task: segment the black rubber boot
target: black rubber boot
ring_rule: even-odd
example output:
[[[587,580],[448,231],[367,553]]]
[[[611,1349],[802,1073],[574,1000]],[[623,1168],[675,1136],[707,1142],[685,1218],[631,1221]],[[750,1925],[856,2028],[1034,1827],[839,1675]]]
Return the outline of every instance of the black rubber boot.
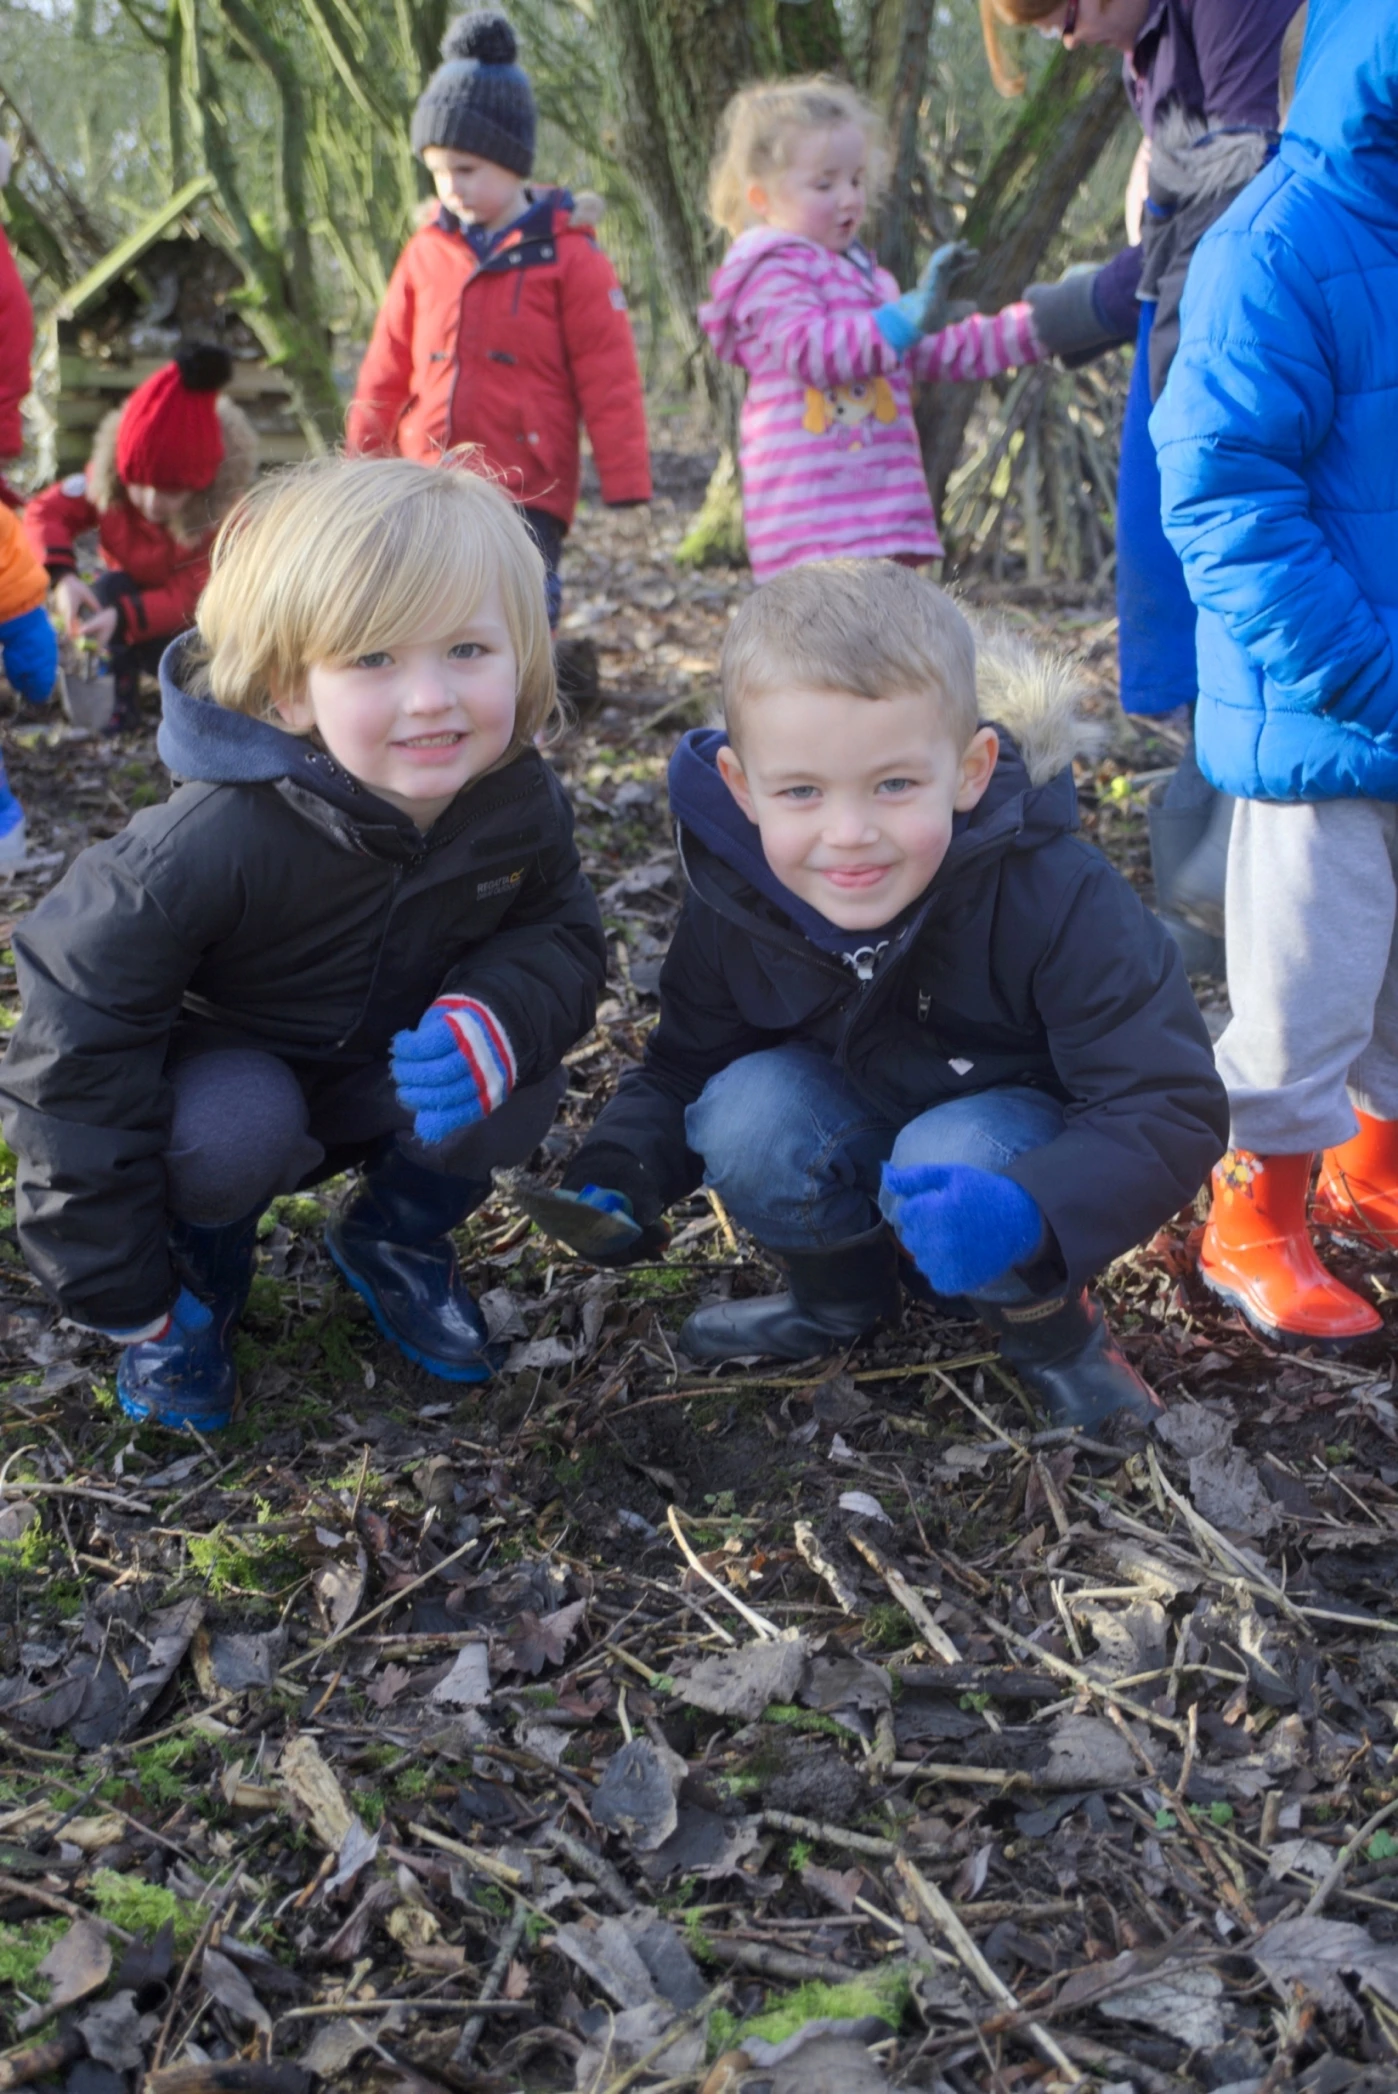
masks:
[[[840,1245],[778,1254],[789,1275],[789,1290],[778,1296],[714,1303],[693,1313],[681,1330],[678,1348],[695,1362],[714,1362],[737,1357],[770,1356],[796,1360],[810,1359],[857,1340],[882,1320],[896,1318],[900,1303],[897,1248],[891,1232],[883,1225]]]
[[[1172,893],[1173,906],[1188,924],[1221,942],[1224,936],[1227,861],[1235,801],[1227,794],[1215,793],[1201,838],[1174,874]]]
[[[256,1234],[262,1207],[239,1221],[222,1227],[202,1227],[176,1220],[170,1224],[170,1248],[180,1283],[210,1311],[210,1322],[197,1332],[181,1328],[178,1317],[165,1336],[124,1347],[118,1368],[117,1387],[120,1406],[128,1416],[172,1426],[192,1425],[202,1430],[219,1430],[230,1424],[239,1389],[231,1339],[247,1300],[254,1271]]]
[[[407,1357],[441,1379],[462,1382],[485,1381],[500,1363],[501,1348],[491,1346],[482,1312],[463,1283],[450,1233],[487,1197],[490,1185],[441,1174],[411,1160],[396,1143],[363,1177],[357,1190],[326,1229],[326,1248],[347,1282],[366,1301],[382,1334]]]
[[[1013,1304],[993,1304],[978,1299],[971,1306],[999,1339],[1002,1357],[1041,1406],[1053,1426],[1094,1427],[1123,1410],[1145,1425],[1155,1421],[1164,1411],[1159,1399],[1126,1359],[1109,1328],[1100,1304],[1086,1293]]]
[[[1166,786],[1157,786],[1146,807],[1157,915],[1176,943],[1188,972],[1222,975],[1226,969],[1223,937],[1201,927],[1184,914],[1176,890],[1181,875],[1201,849],[1206,849],[1219,795],[1197,805],[1169,806],[1162,804]],[[1219,882],[1218,907],[1221,919],[1223,885]]]

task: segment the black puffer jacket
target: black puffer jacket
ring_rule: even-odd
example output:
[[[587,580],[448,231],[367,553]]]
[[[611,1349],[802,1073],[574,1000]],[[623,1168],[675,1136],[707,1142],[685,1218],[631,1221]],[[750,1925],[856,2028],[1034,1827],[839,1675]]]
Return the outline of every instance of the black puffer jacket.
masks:
[[[1045,717],[1072,697],[1066,682],[1054,694],[1040,664],[1028,666],[1035,688],[1002,677],[984,712],[1021,729],[1030,764],[1008,738],[987,794],[969,816],[958,816],[952,845],[922,904],[895,935],[867,983],[810,939],[721,854],[678,829],[690,890],[661,977],[661,1014],[641,1067],[628,1073],[563,1180],[573,1190],[589,1181],[625,1190],[646,1222],[697,1184],[703,1165],[686,1145],[683,1112],[716,1073],[739,1057],[795,1039],[825,1045],[862,1094],[898,1126],[947,1099],[1013,1083],[1039,1086],[1068,1104],[1068,1125],[1059,1139],[1018,1159],[1008,1173],[1034,1197],[1055,1235],[1068,1281],[1075,1285],[1144,1238],[1193,1196],[1225,1146],[1229,1109],[1204,1027],[1174,944],[1107,860],[1073,834],[1077,803],[1060,720]]]
[[[180,687],[180,642],[163,663],[162,757],[183,782],[164,805],[138,813],[119,837],[88,849],[13,938],[24,1012],[0,1070],[0,1117],[18,1160],[16,1203],[20,1239],[31,1268],[68,1314],[93,1327],[137,1326],[162,1312],[176,1292],[166,1247],[165,1173],[171,1094],[164,1072],[172,1046],[239,1045],[260,1048],[301,1066],[353,1069],[383,1059],[394,1031],[415,1025],[438,993],[464,990],[486,1002],[506,1027],[523,1084],[545,1075],[592,1025],[606,949],[594,896],[581,872],[565,793],[533,750],[465,789],[425,835],[308,741],[191,696]]]

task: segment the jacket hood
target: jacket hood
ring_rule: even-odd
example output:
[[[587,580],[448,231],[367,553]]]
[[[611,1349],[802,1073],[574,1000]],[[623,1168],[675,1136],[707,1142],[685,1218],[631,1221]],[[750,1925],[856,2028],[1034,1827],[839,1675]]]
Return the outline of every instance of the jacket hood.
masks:
[[[699,308],[699,318],[718,356],[726,357],[734,340],[736,306],[751,273],[774,252],[785,248],[807,256],[814,254],[830,263],[844,259],[819,247],[816,243],[780,229],[760,225],[748,229],[735,240],[711,277],[708,300]]]
[[[1003,730],[1000,758],[987,791],[974,809],[954,817],[952,843],[929,889],[875,935],[881,943],[894,939],[906,922],[921,913],[931,891],[947,885],[966,864],[1014,847],[1034,847],[1076,826],[1076,797],[1070,767],[1074,757],[1099,750],[1105,733],[1080,715],[1081,683],[1063,659],[1036,650],[1004,628],[988,627],[977,632],[977,678],[981,717]],[[718,772],[717,758],[728,737],[722,729],[706,728],[686,733],[674,753],[669,772],[670,799],[690,877],[713,898],[712,883],[716,877],[730,904],[740,898],[718,867],[738,876],[738,884],[778,909],[798,931],[825,952],[847,954],[861,936],[831,923],[781,884],[766,861],[757,827],[744,815]]]
[[[1280,148],[1283,161],[1331,191],[1360,216],[1398,222],[1398,11],[1384,0],[1310,0],[1298,85]]]
[[[258,445],[256,430],[244,412],[225,394],[219,394],[217,410],[225,451],[215,478],[208,488],[192,494],[181,521],[181,535],[197,541],[219,524],[252,483],[256,473]],[[116,464],[116,440],[121,411],[119,407],[104,417],[97,430],[86,474],[89,499],[102,511],[125,499],[124,484]]]
[[[188,649],[192,635],[177,637],[164,652],[159,671],[163,712],[156,742],[161,761],[181,781],[219,784],[264,783],[293,778],[321,792],[331,771],[339,770],[314,743],[266,721],[221,706],[187,689]],[[366,792],[353,781],[361,810]]]

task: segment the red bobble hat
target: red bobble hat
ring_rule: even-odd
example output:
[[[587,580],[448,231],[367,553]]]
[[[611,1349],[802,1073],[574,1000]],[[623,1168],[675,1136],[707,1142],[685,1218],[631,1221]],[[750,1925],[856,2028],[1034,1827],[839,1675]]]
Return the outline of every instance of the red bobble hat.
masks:
[[[232,377],[232,359],[224,349],[209,345],[191,345],[142,383],[129,397],[121,413],[117,434],[116,455],[118,473],[127,485],[149,486],[172,492],[205,490],[214,480],[225,452],[217,410],[217,393]]]

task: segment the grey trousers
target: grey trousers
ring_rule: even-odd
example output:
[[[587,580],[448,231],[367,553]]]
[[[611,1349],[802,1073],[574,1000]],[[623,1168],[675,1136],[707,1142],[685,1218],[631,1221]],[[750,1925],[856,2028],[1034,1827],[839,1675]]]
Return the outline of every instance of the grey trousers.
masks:
[[[1341,1144],[1356,1131],[1355,1104],[1373,1117],[1398,1120],[1398,803],[1357,799],[1307,804],[1238,801],[1229,850],[1226,911],[1227,971],[1233,1018],[1217,1044],[1217,1065],[1229,1091],[1233,1145],[1261,1153],[1294,1154]]]
[[[170,1139],[165,1156],[170,1211],[182,1220],[204,1228],[232,1224],[275,1197],[365,1161],[392,1141],[428,1170],[488,1187],[492,1169],[525,1162],[550,1129],[568,1081],[565,1068],[513,1092],[497,1110],[440,1145],[426,1148],[413,1137],[411,1116],[398,1102],[386,1065],[344,1074],[298,1071],[278,1057],[256,1049],[220,1048],[181,1058],[170,1072],[175,1097]]]

